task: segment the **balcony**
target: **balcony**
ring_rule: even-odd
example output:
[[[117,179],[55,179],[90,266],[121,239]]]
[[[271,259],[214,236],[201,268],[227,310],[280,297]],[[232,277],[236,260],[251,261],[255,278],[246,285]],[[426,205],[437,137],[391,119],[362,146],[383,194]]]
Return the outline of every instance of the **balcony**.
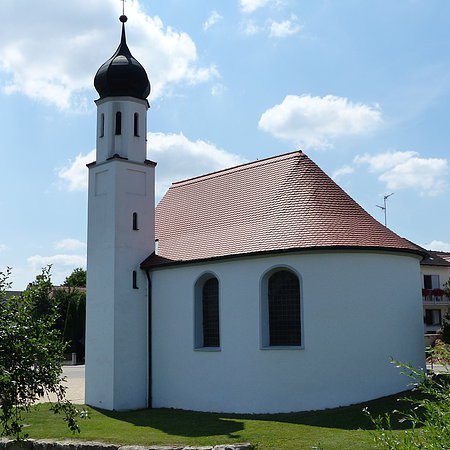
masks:
[[[437,289],[427,289],[423,288],[422,291],[423,304],[428,305],[450,305],[450,300],[448,295],[446,295],[445,291],[441,289],[435,288]]]

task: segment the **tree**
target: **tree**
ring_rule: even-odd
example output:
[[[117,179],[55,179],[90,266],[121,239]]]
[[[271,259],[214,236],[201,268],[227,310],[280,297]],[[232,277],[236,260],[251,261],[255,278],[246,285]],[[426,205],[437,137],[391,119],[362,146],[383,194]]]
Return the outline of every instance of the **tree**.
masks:
[[[11,285],[8,281],[11,272],[9,268],[4,272],[0,272],[0,409],[1,436],[13,435],[18,439],[28,437],[23,432],[23,416],[32,406],[39,397],[54,394],[56,400],[51,407],[54,412],[63,413],[64,419],[72,431],[79,431],[76,419],[78,412],[72,404],[64,398],[66,389],[62,384],[62,363],[66,346],[56,325],[58,317],[57,301],[51,293],[50,267],[46,267],[21,295],[7,298],[5,292]]]
[[[443,319],[442,324],[440,335],[440,339],[446,344],[450,344],[450,310],[447,310],[447,311]],[[444,285],[443,284],[445,294],[448,299],[450,299],[450,277]]]
[[[85,290],[86,282],[86,271],[78,267],[66,278],[62,286],[54,288],[53,294],[57,301],[57,306],[60,313],[60,318],[57,324],[62,334],[63,338],[68,344],[67,351],[71,353],[76,353],[79,359],[83,359],[84,355],[86,302],[86,294]]]
[[[86,272],[84,269],[80,268],[76,268],[65,280],[63,284],[64,286],[71,287],[78,287],[85,288],[86,286]]]

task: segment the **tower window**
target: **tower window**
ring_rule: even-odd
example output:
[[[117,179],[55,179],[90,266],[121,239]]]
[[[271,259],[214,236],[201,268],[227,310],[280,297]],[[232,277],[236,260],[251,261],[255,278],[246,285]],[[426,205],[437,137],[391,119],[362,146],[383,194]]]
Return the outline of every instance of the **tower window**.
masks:
[[[116,112],[115,129],[115,135],[121,135],[122,126],[121,122],[122,122],[121,112],[117,111],[119,112]]]
[[[138,113],[134,113],[134,136],[139,137],[139,117]]]
[[[132,273],[132,285],[133,289],[138,289],[137,282],[137,272],[134,270]]]
[[[104,137],[104,114],[102,113],[100,117],[100,122],[99,137]]]
[[[138,214],[135,212],[134,211],[132,218],[133,230],[139,230],[138,225]]]

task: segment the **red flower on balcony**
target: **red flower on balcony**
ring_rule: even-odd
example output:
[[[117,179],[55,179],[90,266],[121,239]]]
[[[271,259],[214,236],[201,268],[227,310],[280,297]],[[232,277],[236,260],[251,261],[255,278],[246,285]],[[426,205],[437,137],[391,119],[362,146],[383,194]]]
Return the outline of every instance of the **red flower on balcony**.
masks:
[[[442,289],[438,288],[432,290],[432,294],[435,296],[442,297],[445,293],[446,292]]]
[[[432,290],[430,289],[422,288],[422,296],[426,298],[427,297],[428,297],[432,294]]]

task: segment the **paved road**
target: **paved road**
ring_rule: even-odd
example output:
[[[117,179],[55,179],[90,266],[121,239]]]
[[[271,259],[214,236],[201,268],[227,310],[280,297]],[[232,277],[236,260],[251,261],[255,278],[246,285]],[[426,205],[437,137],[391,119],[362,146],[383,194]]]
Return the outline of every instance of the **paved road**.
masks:
[[[85,389],[84,385],[85,379],[85,365],[79,365],[77,366],[63,366],[63,376],[66,377],[66,382],[64,383],[67,387],[66,396],[67,399],[76,404],[85,404]],[[46,397],[43,397],[39,402],[47,402],[50,400]],[[53,401],[57,399],[51,396],[49,399]]]

